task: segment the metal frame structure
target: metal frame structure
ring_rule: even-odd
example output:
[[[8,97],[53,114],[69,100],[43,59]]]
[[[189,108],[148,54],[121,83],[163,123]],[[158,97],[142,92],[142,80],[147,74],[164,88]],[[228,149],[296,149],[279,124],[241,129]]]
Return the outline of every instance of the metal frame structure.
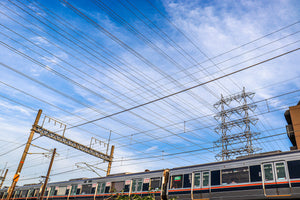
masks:
[[[261,133],[253,132],[251,130],[251,126],[253,126],[257,123],[258,119],[249,116],[249,111],[254,111],[257,106],[253,104],[248,104],[247,100],[253,98],[255,93],[250,92],[246,92],[244,87],[243,90],[240,94],[230,96],[225,98],[221,94],[221,100],[215,103],[214,106],[216,109],[220,109],[220,111],[216,116],[215,114],[215,119],[221,123],[215,128],[215,132],[222,136],[220,139],[214,142],[214,146],[222,148],[221,152],[216,155],[216,158],[221,159],[222,161],[231,159],[239,155],[249,155],[260,149],[254,148],[252,142],[254,137]],[[231,148],[235,142],[242,143],[246,145],[238,148]],[[238,133],[232,133],[232,128],[239,127],[242,131]],[[230,106],[233,101],[242,105],[232,108]]]
[[[98,151],[90,147],[86,146],[67,138],[64,136],[66,128],[66,125],[59,121],[46,116],[45,117],[42,123],[42,127],[38,125],[42,112],[40,108],[36,117],[35,121],[33,125],[27,142],[20,161],[16,172],[13,178],[12,184],[11,185],[8,190],[8,194],[6,198],[7,200],[11,200],[13,192],[16,185],[19,179],[21,171],[23,166],[31,144],[34,134],[35,133],[37,133],[41,135],[41,136],[45,136],[49,138],[64,144],[72,147],[83,152],[99,158],[103,160],[108,162],[107,175],[111,174],[110,173],[112,162],[113,160],[114,146],[111,147],[111,151],[110,155]],[[46,129],[43,126],[46,120],[46,118],[47,118],[49,122],[53,120],[55,125],[58,124],[62,127],[63,127],[63,134],[61,135]]]

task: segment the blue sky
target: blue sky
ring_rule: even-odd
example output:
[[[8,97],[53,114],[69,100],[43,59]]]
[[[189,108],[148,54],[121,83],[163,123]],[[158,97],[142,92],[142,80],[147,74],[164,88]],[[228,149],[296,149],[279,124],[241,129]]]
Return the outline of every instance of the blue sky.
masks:
[[[136,1],[122,0],[108,1],[26,1],[1,1],[0,6],[0,59],[0,109],[1,157],[0,168],[9,167],[8,180],[4,183],[9,186],[24,147],[20,147],[26,140],[38,109],[43,109],[43,114],[54,118],[64,123],[69,127],[112,114],[165,96],[216,78],[297,48],[299,48],[299,1]],[[255,97],[249,102],[257,102],[257,109],[250,115],[260,120],[251,130],[261,133],[254,142],[255,147],[261,148],[261,152],[278,150],[287,151],[291,145],[284,133],[286,124],[283,113],[290,106],[296,105],[299,100],[300,76],[298,51],[252,68],[148,105],[79,127],[67,130],[65,136],[89,146],[91,137],[107,142],[110,132],[112,132],[111,143],[116,146],[112,173],[142,171],[213,162],[220,149],[213,148],[213,143],[220,137],[214,130],[218,123],[213,117],[218,111],[213,106],[219,99],[222,94],[226,96],[239,93],[244,86],[248,92],[255,92]],[[77,168],[75,163],[84,162],[106,169],[106,163],[44,137],[40,137],[32,143],[46,149],[57,148],[58,156],[54,164],[51,181],[56,181],[79,177],[94,177],[98,175],[86,170]],[[28,155],[19,184],[37,182],[46,172],[49,159],[41,154]],[[36,147],[31,147],[30,153],[43,153],[46,151]],[[48,124],[44,124],[50,129],[61,133],[59,127]],[[106,146],[94,145],[97,150],[106,151]],[[290,92],[290,94],[275,97]]]

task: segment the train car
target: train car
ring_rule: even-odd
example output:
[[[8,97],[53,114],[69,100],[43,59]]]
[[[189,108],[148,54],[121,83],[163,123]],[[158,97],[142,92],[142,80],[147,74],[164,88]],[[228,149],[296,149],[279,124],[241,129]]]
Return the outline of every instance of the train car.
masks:
[[[77,199],[92,200],[96,200],[113,199],[118,196],[132,196],[136,195],[141,196],[150,196],[157,200],[159,200],[166,195],[167,181],[164,177],[168,177],[167,175],[163,175],[168,171],[164,170],[159,170],[155,171],[148,171],[140,173],[130,173],[110,175],[106,177],[89,179],[76,179],[63,182],[49,183],[43,198],[46,200],[73,200]],[[16,200],[37,200],[41,186],[40,184],[36,184],[36,185],[17,187],[16,188],[12,198]],[[5,199],[7,195],[7,189],[2,189],[0,192],[0,198]]]
[[[39,193],[41,185],[42,184],[27,184],[27,185],[16,187],[14,192],[12,196],[13,197],[17,196],[18,197],[23,198],[32,199],[36,198]],[[0,190],[0,198],[5,199],[7,195],[7,188],[5,188]]]
[[[198,165],[171,169],[170,172],[168,192],[168,197],[184,200],[197,200],[202,199],[223,200],[246,199],[300,199],[300,150],[295,150],[297,151],[263,153],[261,154],[238,158],[234,160]]]
[[[285,152],[272,152],[243,157],[232,160],[170,169],[153,171],[147,171],[139,173],[120,174],[112,175],[105,177],[89,179],[76,179],[63,182],[49,183],[46,191],[44,195],[44,200],[73,200],[77,199],[88,200],[95,200],[114,199],[119,196],[151,196],[156,200],[165,200],[169,199],[186,200],[223,200],[246,199],[300,199],[300,150]],[[41,184],[25,185],[16,188],[12,197],[16,200],[34,200],[38,198]],[[5,200],[7,188],[0,190],[0,198]]]

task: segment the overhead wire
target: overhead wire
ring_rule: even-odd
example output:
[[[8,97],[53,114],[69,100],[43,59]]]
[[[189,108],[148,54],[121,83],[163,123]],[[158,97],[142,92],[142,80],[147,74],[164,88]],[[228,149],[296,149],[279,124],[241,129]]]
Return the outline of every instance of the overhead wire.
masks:
[[[92,120],[91,120],[88,122],[82,123],[69,128],[69,129],[84,125],[89,123],[97,121],[116,115],[135,109],[140,107],[143,106],[165,99],[193,89],[209,83],[223,78],[229,76],[243,71],[254,67],[260,65],[264,63],[288,54],[299,50],[300,48],[296,48],[294,49],[286,52],[273,57],[259,62],[249,66],[242,68],[226,74],[210,80],[193,86],[165,96],[136,106],[117,112],[109,115]]]
[[[151,121],[147,120],[145,120],[149,122]],[[144,120],[146,119],[144,118],[143,118]],[[167,131],[168,131],[168,130],[167,129]],[[186,140],[186,139],[185,138],[185,140]]]
[[[84,86],[70,78],[64,75],[53,69],[51,69],[51,72],[59,76],[64,79],[71,82],[71,83],[80,87],[90,92],[95,95],[105,99],[108,101],[110,101],[101,95]],[[21,52],[5,43],[1,41],[0,40],[0,44],[4,46],[18,54],[22,56],[36,64],[46,69],[47,69],[47,66],[46,66],[40,62],[30,56],[27,55]],[[177,136],[178,137],[188,142],[196,144],[192,141],[186,138],[181,136]],[[131,113],[137,116],[138,116],[146,121],[152,123],[150,124],[154,124],[156,123],[152,122],[151,121],[133,113]],[[166,131],[173,134],[174,135],[172,132],[166,129],[163,129]],[[115,104],[116,103],[110,102],[118,106],[122,108],[122,106],[118,105]],[[167,143],[164,141],[161,142],[165,143],[169,145],[173,145],[168,143]],[[158,125],[157,125],[157,126],[161,127]]]

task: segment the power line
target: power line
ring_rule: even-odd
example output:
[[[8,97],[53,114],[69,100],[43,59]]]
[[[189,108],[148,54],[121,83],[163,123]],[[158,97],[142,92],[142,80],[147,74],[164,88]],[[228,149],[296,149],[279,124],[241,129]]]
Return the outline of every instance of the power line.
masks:
[[[57,75],[62,77],[62,78],[72,82],[74,84],[90,92],[99,97],[104,98],[103,96],[98,94],[84,86],[80,84],[77,83],[79,82],[75,82],[71,79],[64,75],[63,75],[52,69],[51,68],[51,72],[55,73]],[[12,47],[10,47],[6,44],[4,44],[5,46],[14,51],[20,55],[39,65],[42,66],[44,65],[40,63],[40,62],[25,54],[19,51]],[[134,113],[131,114],[133,114],[148,122],[149,123],[153,124],[153,125],[161,127],[159,125],[141,116]],[[108,99],[106,99],[106,100],[119,107],[121,106],[113,102]],[[185,138],[181,138],[187,141],[191,142],[193,142]],[[172,133],[168,130],[166,130],[166,131]],[[47,65],[46,68],[47,70]],[[45,69],[45,66],[44,67]]]
[[[176,95],[190,90],[201,86],[212,82],[223,78],[240,72],[254,67],[256,66],[275,59],[288,54],[299,50],[300,48],[297,48],[290,51],[284,53],[265,60],[249,66],[224,75],[218,77],[213,79],[196,85],[177,92],[170,94],[165,96],[148,102],[132,107],[115,113],[99,118],[83,123],[76,125],[72,127],[69,127],[69,129],[84,125],[110,117],[126,112],[143,106],[159,101]]]
[[[214,149],[216,147],[206,147],[208,148],[203,148],[199,149],[186,151],[175,153],[165,154],[164,156],[168,157],[171,156],[177,155],[190,153],[197,152],[210,149]],[[126,161],[139,160],[153,158],[157,158],[162,156],[160,155],[158,156],[141,157],[140,158],[123,160],[116,160],[113,162],[119,162],[123,161],[122,162]],[[280,133],[278,134],[270,135],[263,137],[256,138],[255,140],[259,140],[268,138],[273,137],[274,137],[286,134],[287,133]],[[236,144],[238,144],[237,142]]]

